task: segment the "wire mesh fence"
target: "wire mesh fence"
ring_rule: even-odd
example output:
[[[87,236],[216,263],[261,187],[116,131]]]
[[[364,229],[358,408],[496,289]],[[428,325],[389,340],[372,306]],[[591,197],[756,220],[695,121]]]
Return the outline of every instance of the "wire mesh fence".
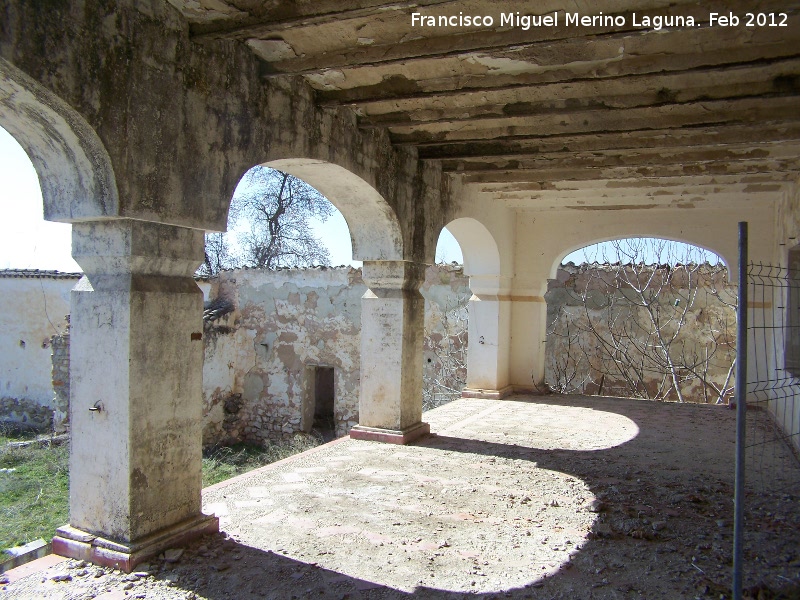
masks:
[[[767,539],[789,529],[798,533],[796,539],[800,539],[800,411],[800,270],[792,268],[791,259],[789,268],[772,265],[749,263],[747,267],[747,306],[740,308],[740,316],[747,318],[746,345],[747,350],[746,405],[746,423],[740,444],[745,457],[744,495],[736,500],[744,515],[739,539],[742,549],[739,567],[742,579],[738,594],[734,583],[734,597],[760,597],[758,590],[770,590],[771,597],[800,598],[799,543],[786,550],[785,567],[771,576],[772,581],[754,581],[748,575],[748,565],[759,560]]]
[[[800,484],[800,458],[798,454],[800,443],[800,365],[796,365],[800,356],[800,273],[784,267],[752,263],[748,266],[750,322],[748,329],[748,374],[747,393],[748,425],[745,443],[747,463],[752,474],[749,479],[751,488],[758,491],[776,493],[786,490],[798,491]]]

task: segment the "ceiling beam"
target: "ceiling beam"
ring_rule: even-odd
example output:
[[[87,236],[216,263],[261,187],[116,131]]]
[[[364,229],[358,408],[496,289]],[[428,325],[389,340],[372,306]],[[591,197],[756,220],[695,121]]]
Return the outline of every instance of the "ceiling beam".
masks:
[[[559,154],[573,155],[582,152],[633,151],[655,147],[660,149],[678,151],[699,146],[721,146],[743,144],[766,144],[788,140],[800,140],[800,119],[787,122],[762,122],[758,128],[747,125],[727,125],[723,127],[693,127],[679,130],[661,129],[651,129],[636,131],[629,131],[624,134],[595,132],[578,135],[564,135],[517,137],[513,139],[487,140],[470,140],[457,142],[424,144],[418,147],[419,157],[426,159],[449,159],[479,157],[512,157],[520,155]]]
[[[356,104],[362,106],[370,102],[414,100],[434,94],[455,97],[464,92],[531,86],[575,80],[588,80],[664,72],[676,72],[730,65],[756,63],[796,56],[800,45],[800,27],[779,32],[766,27],[749,31],[744,44],[740,30],[703,27],[694,29],[655,33],[613,34],[588,40],[576,39],[527,45],[486,54],[459,54],[448,58],[405,60],[398,64],[333,70],[310,75],[306,78],[316,90],[320,104]]]
[[[293,28],[303,28],[328,24],[354,19],[367,18],[384,14],[388,9],[405,11],[439,5],[454,4],[458,0],[401,0],[389,3],[384,0],[314,0],[310,2],[262,2],[246,11],[246,16],[215,20],[211,22],[193,22],[191,29],[192,37],[195,41],[218,40],[222,39],[235,40],[244,40],[250,38],[265,38]]]
[[[515,88],[499,91],[466,92],[456,96],[432,96],[410,101],[381,102],[360,107],[360,126],[365,127],[393,127],[442,121],[455,122],[478,119],[571,112],[604,108],[614,110],[690,102],[795,93],[800,93],[800,59],[795,58],[764,65],[696,70],[687,73],[632,76],[622,79],[594,79],[567,83]]]
[[[790,142],[766,144],[713,145],[675,148],[646,148],[637,150],[567,153],[532,154],[495,157],[445,159],[440,162],[443,171],[469,173],[507,171],[518,169],[529,170],[564,169],[597,169],[621,167],[647,167],[671,165],[692,166],[695,170],[705,167],[710,170],[719,169],[721,165],[746,161],[800,161],[800,139]]]
[[[579,38],[592,39],[596,36],[627,34],[639,32],[653,33],[652,28],[641,25],[643,17],[665,16],[695,18],[695,24],[708,23],[708,16],[712,11],[723,14],[753,12],[752,4],[744,0],[712,0],[705,2],[652,2],[650,8],[640,10],[631,2],[628,9],[619,10],[620,3],[613,0],[592,2],[592,8],[587,10],[572,9],[584,15],[595,15],[601,12],[607,15],[618,15],[625,18],[626,26],[565,26],[564,11],[560,11],[559,25],[529,29],[498,27],[476,30],[411,27],[411,9],[403,9],[395,28],[396,37],[405,41],[363,46],[356,48],[346,47],[326,50],[324,54],[310,53],[299,48],[295,50],[296,57],[272,62],[269,69],[276,74],[298,74],[313,73],[328,69],[341,69],[358,65],[373,65],[429,57],[439,58],[470,52],[487,52],[519,45]],[[798,8],[797,0],[764,0],[758,5],[761,12],[785,12],[795,14]],[[260,31],[250,30],[237,39],[273,37],[281,31],[269,28]],[[498,18],[502,10],[502,3],[491,10]],[[634,21],[634,13],[639,21]]]
[[[763,175],[779,177],[792,172],[795,177],[800,176],[800,157],[792,159],[774,160],[757,160],[704,163],[700,162],[683,164],[657,164],[636,166],[610,167],[582,167],[572,165],[554,166],[547,168],[531,169],[521,168],[509,170],[470,172],[465,173],[464,183],[474,183],[532,181],[550,182],[555,181],[580,181],[645,180],[672,178],[684,180],[688,177],[692,178],[706,176],[715,178],[720,176]]]
[[[507,191],[519,190],[520,186],[530,184],[540,191],[550,191],[554,192],[586,190],[598,191],[603,190],[613,194],[613,190],[623,188],[627,189],[690,188],[713,190],[739,185],[742,189],[757,186],[761,192],[780,191],[785,183],[797,181],[798,171],[786,171],[770,173],[754,172],[747,172],[728,174],[688,174],[676,172],[662,175],[656,174],[648,175],[631,173],[621,170],[617,173],[609,173],[607,177],[568,179],[569,173],[528,171],[516,171],[503,178],[496,173],[490,174],[465,174],[460,176],[464,184],[501,185],[501,189]]]
[[[444,121],[430,124],[397,126],[389,129],[390,136],[394,144],[414,145],[427,142],[445,142],[475,140],[488,140],[508,138],[588,133],[592,132],[629,131],[652,129],[670,129],[706,125],[723,126],[727,124],[753,124],[775,120],[795,121],[800,117],[797,96],[770,98],[751,98],[728,100],[707,101],[620,110],[601,109],[588,111],[517,117],[478,119],[462,122]]]

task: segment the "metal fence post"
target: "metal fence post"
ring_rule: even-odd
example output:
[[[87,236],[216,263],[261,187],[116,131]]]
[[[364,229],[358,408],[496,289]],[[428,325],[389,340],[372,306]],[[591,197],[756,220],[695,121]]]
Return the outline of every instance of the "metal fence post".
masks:
[[[748,237],[747,222],[738,222],[739,248],[739,279],[737,316],[736,395],[736,446],[735,469],[734,515],[733,581],[733,600],[741,600],[743,593],[743,553],[744,507],[745,452],[747,377],[747,345]]]

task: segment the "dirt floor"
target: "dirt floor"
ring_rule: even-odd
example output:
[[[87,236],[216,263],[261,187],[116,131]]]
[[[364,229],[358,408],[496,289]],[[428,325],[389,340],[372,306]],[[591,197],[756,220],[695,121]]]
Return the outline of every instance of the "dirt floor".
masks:
[[[15,598],[289,599],[294,598],[376,599],[381,598],[454,598],[477,595],[484,598],[619,599],[730,598],[732,535],[735,413],[725,408],[579,396],[517,397],[501,401],[460,400],[425,414],[436,435],[412,446],[396,447],[346,438],[204,490],[204,510],[218,514],[223,532],[155,561],[131,576],[69,560],[0,587],[0,596]],[[749,487],[745,584],[756,598],[800,598],[800,468],[786,446],[776,445],[767,452],[760,448]]]

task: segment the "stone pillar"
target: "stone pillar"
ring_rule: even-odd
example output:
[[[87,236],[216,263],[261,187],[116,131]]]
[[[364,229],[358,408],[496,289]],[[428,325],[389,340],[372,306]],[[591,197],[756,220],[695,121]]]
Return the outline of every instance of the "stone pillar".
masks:
[[[201,443],[203,343],[202,311],[203,295],[191,276],[203,258],[203,231],[139,221],[123,219],[73,224],[73,256],[86,273],[71,295],[71,384],[70,525],[60,528],[52,543],[55,553],[132,571],[135,565],[191,538],[218,529],[218,519],[201,514]]]
[[[547,305],[542,293],[537,288],[523,290],[515,289],[511,296],[510,323],[511,336],[510,383],[516,391],[544,392],[546,325]]]
[[[351,438],[405,444],[429,433],[429,425],[421,422],[422,408],[423,347],[424,327],[424,300],[418,289],[424,277],[425,265],[404,261],[364,261],[361,275],[368,289],[362,299],[360,394],[359,424],[350,430]]]
[[[497,275],[478,275],[470,277],[470,288],[473,294],[469,302],[469,342],[467,362],[467,383],[461,397],[470,398],[503,398],[513,392],[513,387],[509,385],[510,319],[510,290],[507,280]]]

